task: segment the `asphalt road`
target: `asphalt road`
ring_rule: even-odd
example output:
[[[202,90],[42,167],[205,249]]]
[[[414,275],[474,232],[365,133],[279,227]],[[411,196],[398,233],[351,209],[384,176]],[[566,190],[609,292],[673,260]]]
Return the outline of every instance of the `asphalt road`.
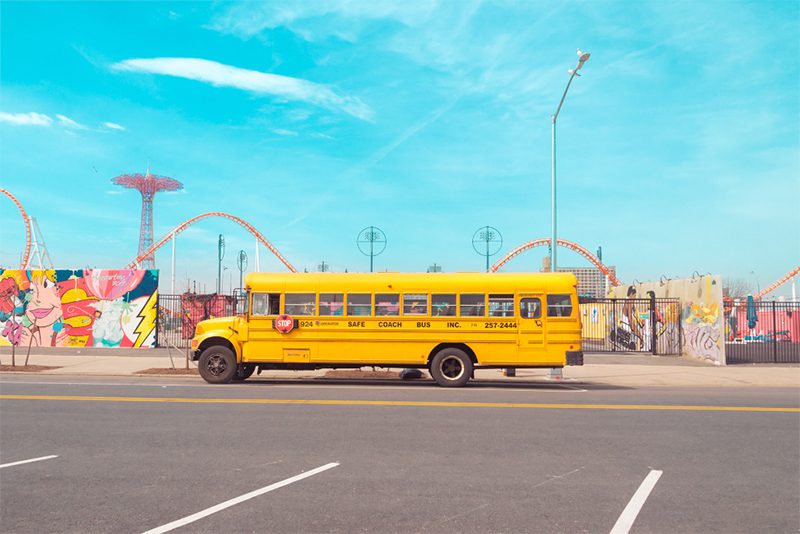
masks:
[[[240,385],[210,386],[193,379],[129,379],[19,376],[0,380],[0,465],[57,454],[57,458],[0,468],[0,522],[3,532],[146,532],[264,487],[261,494],[176,528],[181,532],[610,532],[643,481],[653,471],[663,472],[634,518],[632,532],[796,532],[800,527],[800,395],[797,389],[669,388],[633,389],[574,384],[522,384],[476,383],[459,390],[441,389],[427,382],[249,381]],[[271,490],[269,486],[323,466],[327,469]],[[755,411],[751,408],[774,408],[778,411]]]

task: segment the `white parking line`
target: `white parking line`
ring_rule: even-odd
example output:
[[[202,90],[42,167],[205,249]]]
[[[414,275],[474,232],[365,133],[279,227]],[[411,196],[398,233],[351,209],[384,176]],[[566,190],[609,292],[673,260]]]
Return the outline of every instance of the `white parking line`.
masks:
[[[0,469],[3,468],[15,466],[29,463],[52,459],[58,457],[58,455],[50,455],[48,456],[40,457],[31,459],[14,462],[4,464],[0,465]]]
[[[627,534],[632,526],[645,501],[659,479],[663,472],[659,470],[651,470],[639,487],[622,513],[612,529],[610,534]]]
[[[147,531],[142,534],[159,534],[164,533],[193,522],[240,503],[280,488],[338,466],[340,463],[328,463],[328,464],[318,467],[309,471],[259,489],[229,500],[183,518],[153,529]]]

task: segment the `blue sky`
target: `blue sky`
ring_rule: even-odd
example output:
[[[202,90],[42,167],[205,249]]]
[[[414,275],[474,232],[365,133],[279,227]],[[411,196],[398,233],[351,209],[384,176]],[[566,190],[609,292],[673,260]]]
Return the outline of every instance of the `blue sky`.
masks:
[[[36,219],[58,267],[121,267],[136,256],[140,208],[139,194],[110,184],[117,174],[150,171],[183,181],[183,191],[158,195],[155,206],[155,239],[184,220],[207,211],[226,211],[253,223],[298,269],[314,270],[323,259],[335,270],[368,270],[369,260],[355,247],[358,231],[372,224],[384,230],[389,246],[375,261],[375,270],[422,271],[435,262],[446,271],[482,270],[485,260],[471,249],[472,232],[486,224],[500,229],[504,242],[501,254],[524,242],[550,235],[550,121],[581,47],[592,55],[571,88],[558,122],[559,237],[598,249],[626,282],[711,272],[763,287],[792,268],[800,258],[800,5],[796,2],[546,2],[478,1],[404,2],[329,0],[229,3],[5,2],[0,3],[0,186],[10,190]],[[217,234],[226,235],[226,286],[235,267],[234,253],[244,248],[254,268],[255,240],[231,222],[205,220],[179,237],[177,277],[215,286]],[[16,266],[24,244],[23,229],[14,205],[0,197],[0,265]],[[545,248],[527,252],[508,265],[507,270],[539,270]],[[157,254],[163,285],[170,277],[170,247]],[[262,248],[261,270],[278,270],[283,267]],[[562,250],[559,265],[587,265],[581,257]]]

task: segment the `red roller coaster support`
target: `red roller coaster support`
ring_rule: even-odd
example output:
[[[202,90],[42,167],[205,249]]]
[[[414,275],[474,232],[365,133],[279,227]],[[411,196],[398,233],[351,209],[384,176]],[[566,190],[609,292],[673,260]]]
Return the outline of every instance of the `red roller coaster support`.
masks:
[[[30,219],[27,214],[22,205],[10,192],[0,187],[0,192],[6,195],[17,207],[23,219],[25,229],[26,239],[25,248],[20,268],[24,269],[28,264],[31,248],[31,242],[32,236],[31,232]]]
[[[253,226],[242,219],[230,214],[222,212],[209,212],[194,217],[180,224],[140,254],[125,267],[129,269],[137,268],[145,258],[151,257],[153,253],[159,249],[173,237],[200,220],[212,217],[221,217],[235,222],[247,230],[270,251],[292,272],[298,272],[290,262]]]
[[[781,278],[772,283],[772,284],[764,289],[755,296],[756,299],[760,299],[769,293],[773,291],[789,280],[793,277],[800,273],[800,265],[799,265],[793,269]]]
[[[560,239],[557,239],[557,244],[580,254],[597,267],[604,275],[608,277],[611,284],[615,286],[621,285],[621,282],[609,268],[605,265],[594,255],[586,249],[576,243]],[[551,238],[541,238],[526,243],[515,248],[498,261],[490,268],[489,272],[495,272],[512,259],[527,250],[541,246],[550,246]]]

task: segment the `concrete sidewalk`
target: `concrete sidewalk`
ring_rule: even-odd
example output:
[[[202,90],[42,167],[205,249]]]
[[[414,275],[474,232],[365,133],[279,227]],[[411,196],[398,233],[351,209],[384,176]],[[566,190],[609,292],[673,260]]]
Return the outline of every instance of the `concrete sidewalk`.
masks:
[[[747,365],[718,367],[700,361],[674,357],[657,357],[640,354],[605,354],[591,353],[586,355],[584,367],[566,367],[563,371],[563,381],[568,384],[602,384],[629,387],[685,386],[690,387],[800,387],[800,364],[775,365]],[[56,368],[30,374],[55,376],[72,375],[109,376],[134,376],[148,369],[163,369],[166,376],[171,368],[184,369],[186,365],[184,352],[171,351],[164,349],[147,350],[125,349],[55,349],[36,350],[30,355],[29,364]],[[505,377],[500,369],[478,369],[475,374],[476,380],[498,380],[514,382],[552,382],[547,369],[518,369],[515,377]],[[259,378],[294,379],[323,378],[329,369],[313,371],[264,371]],[[4,346],[0,351],[0,363],[4,368],[11,363],[10,349]],[[16,365],[21,367],[25,360],[25,351],[17,351]],[[187,380],[203,380],[196,375],[184,375]],[[24,370],[2,372],[7,375],[24,373]],[[195,362],[189,362],[190,368],[196,368]],[[153,377],[152,373],[137,376]],[[176,378],[182,375],[169,375]]]

